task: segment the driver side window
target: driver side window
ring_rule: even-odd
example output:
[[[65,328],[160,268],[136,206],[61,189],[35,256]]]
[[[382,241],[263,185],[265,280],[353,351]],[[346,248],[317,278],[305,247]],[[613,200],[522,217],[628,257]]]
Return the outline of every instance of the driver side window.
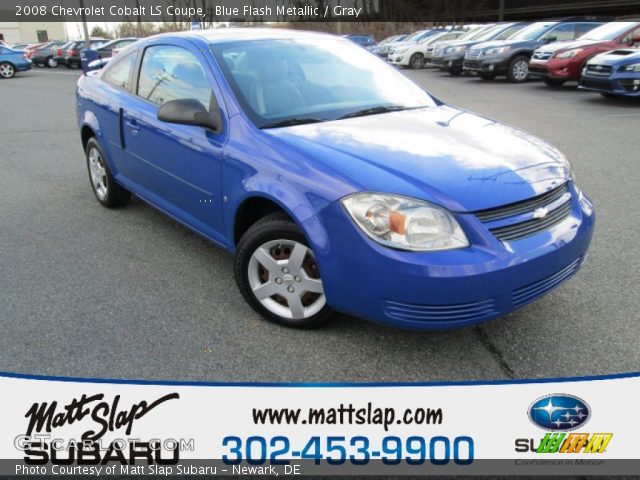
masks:
[[[634,39],[639,39],[640,37],[640,27],[638,27],[626,35],[625,35],[621,43],[624,45],[632,46],[636,46],[640,45],[639,43],[634,42]]]
[[[544,36],[545,40],[554,39],[553,41],[565,41],[574,39],[574,24],[561,24],[550,31]]]
[[[198,59],[189,51],[180,47],[168,45],[159,45],[146,48],[142,62],[139,77],[137,95],[159,106],[171,100],[186,99],[196,99],[208,110],[210,106],[212,91],[209,81]]]

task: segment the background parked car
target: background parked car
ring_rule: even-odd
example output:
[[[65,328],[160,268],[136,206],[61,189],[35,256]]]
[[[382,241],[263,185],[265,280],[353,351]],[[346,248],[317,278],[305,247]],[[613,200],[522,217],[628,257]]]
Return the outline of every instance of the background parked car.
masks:
[[[404,46],[404,45],[419,42],[424,39],[435,34],[440,33],[443,29],[428,29],[424,30],[420,30],[406,36],[406,37],[399,41],[390,42],[388,45],[389,49],[387,54],[390,55],[397,48]]]
[[[620,96],[640,97],[640,49],[620,49],[598,55],[588,61],[583,71],[579,86],[583,89],[599,92],[605,97]]]
[[[113,52],[115,48],[119,51],[139,39],[135,37],[129,37],[125,38],[119,38],[108,42],[101,46],[97,50],[99,58],[109,58],[115,54]]]
[[[467,40],[461,40],[447,44],[447,48],[442,51],[441,56],[438,61],[441,65],[442,69],[447,71],[453,75],[460,75],[463,71],[463,64],[466,52],[470,48],[483,42],[504,40],[509,38],[530,24],[527,22],[517,22],[515,23],[504,23],[487,27],[478,34]]]
[[[408,34],[401,34],[399,35],[394,35],[386,38],[380,42],[371,51],[384,58],[387,58],[388,53],[390,44],[394,42],[399,42],[406,38]]]
[[[50,68],[56,68],[59,63],[56,57],[56,53],[57,49],[65,45],[66,41],[52,41],[32,49],[29,51],[28,56],[33,64],[40,66],[46,66]]]
[[[57,61],[58,65],[64,64],[64,52],[75,42],[73,41],[69,41],[67,42],[61,46],[57,47],[54,51],[54,59]]]
[[[4,46],[0,46],[0,78],[12,78],[16,72],[30,70],[32,67],[31,61],[26,57],[24,52],[14,50]]]
[[[601,26],[587,33],[575,41],[571,42],[557,42],[541,47],[535,51],[529,65],[529,75],[542,77],[548,86],[560,86],[568,80],[579,81],[582,70],[587,60],[600,53],[621,48],[640,45],[640,21],[633,22],[611,22]]]
[[[360,45],[365,48],[370,50],[376,46],[376,42],[374,38],[370,35],[346,34],[344,37]]]
[[[409,67],[413,69],[419,69],[423,68],[426,62],[427,52],[431,45],[440,41],[454,40],[462,36],[465,32],[461,30],[444,30],[439,33],[426,37],[422,41],[395,48],[393,55],[388,57],[389,62],[397,66],[405,67]]]
[[[16,51],[24,51],[29,44],[27,43],[16,43],[8,46],[8,48],[9,48]]]
[[[431,65],[446,71],[444,64],[444,55],[449,53],[450,51],[449,47],[455,46],[460,42],[464,42],[474,40],[480,37],[484,33],[495,27],[495,24],[487,24],[467,31],[467,33],[456,40],[448,42],[443,42],[436,47],[433,52],[431,58]]]
[[[478,74],[485,80],[492,79],[499,75],[504,75],[512,82],[526,82],[529,77],[529,61],[536,49],[548,43],[573,40],[606,22],[586,21],[573,21],[571,22],[537,22],[525,28],[507,40],[487,42],[475,46],[467,50],[463,66],[464,70]]]
[[[70,68],[79,68],[81,63],[80,58],[80,51],[86,48],[86,41],[73,41],[63,52],[63,61],[66,66]],[[90,39],[88,48],[95,49],[104,45],[109,40],[98,38]]]

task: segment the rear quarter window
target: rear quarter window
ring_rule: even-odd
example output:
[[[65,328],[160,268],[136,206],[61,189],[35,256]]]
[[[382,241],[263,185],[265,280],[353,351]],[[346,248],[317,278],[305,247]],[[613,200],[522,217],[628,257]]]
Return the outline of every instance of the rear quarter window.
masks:
[[[131,91],[131,83],[132,73],[135,65],[136,53],[138,52],[132,52],[122,58],[119,58],[104,71],[102,75],[102,80],[116,87]]]

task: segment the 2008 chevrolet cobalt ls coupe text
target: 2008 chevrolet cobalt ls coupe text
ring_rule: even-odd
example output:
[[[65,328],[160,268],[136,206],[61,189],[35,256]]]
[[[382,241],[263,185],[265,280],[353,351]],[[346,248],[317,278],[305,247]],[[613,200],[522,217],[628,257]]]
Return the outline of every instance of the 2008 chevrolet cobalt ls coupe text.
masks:
[[[575,184],[567,159],[552,146],[523,132],[441,103],[386,63],[350,41],[326,35],[277,30],[227,29],[156,36],[139,42],[120,53],[104,70],[81,77],[77,88],[77,115],[95,197],[106,207],[124,206],[132,193],[234,254],[238,288],[252,307],[268,319],[289,326],[319,326],[338,310],[377,322],[415,329],[443,329],[478,323],[512,311],[550,291],[577,272],[590,244],[594,223],[593,205]]]

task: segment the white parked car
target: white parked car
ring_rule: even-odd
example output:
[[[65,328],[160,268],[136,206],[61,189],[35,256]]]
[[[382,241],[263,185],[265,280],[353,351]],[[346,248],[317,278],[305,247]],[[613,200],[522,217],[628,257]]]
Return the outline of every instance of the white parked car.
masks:
[[[419,69],[423,68],[427,61],[429,53],[434,50],[432,49],[437,43],[455,40],[463,35],[466,31],[447,30],[425,38],[418,42],[407,43],[396,47],[389,53],[388,61],[394,65],[402,67],[409,67],[413,69]]]

